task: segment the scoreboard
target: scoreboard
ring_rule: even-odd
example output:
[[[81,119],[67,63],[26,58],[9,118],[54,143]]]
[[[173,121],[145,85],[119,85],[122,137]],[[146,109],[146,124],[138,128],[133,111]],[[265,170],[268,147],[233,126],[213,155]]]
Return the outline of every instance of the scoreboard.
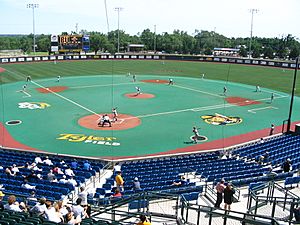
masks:
[[[70,52],[76,52],[80,53],[82,51],[88,51],[90,48],[89,36],[87,35],[81,35],[76,34],[72,35],[59,35],[56,40],[56,42],[51,40],[51,46],[57,46],[56,48],[52,48],[59,52],[65,53]]]
[[[59,36],[59,52],[70,52],[68,51],[80,52],[82,49],[82,35],[63,35]]]

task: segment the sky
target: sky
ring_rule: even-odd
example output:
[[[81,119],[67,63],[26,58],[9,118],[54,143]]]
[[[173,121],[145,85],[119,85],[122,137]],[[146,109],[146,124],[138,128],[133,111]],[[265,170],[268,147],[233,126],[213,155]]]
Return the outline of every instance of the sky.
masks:
[[[185,0],[77,0],[0,0],[0,34],[28,34],[33,33],[33,10],[26,5],[30,3],[38,4],[38,8],[34,9],[35,21],[35,34],[61,34],[61,32],[67,32],[76,31],[76,23],[77,25],[77,30],[97,31],[103,33],[118,29],[118,14],[117,7],[122,8],[119,13],[119,28],[127,33],[131,35],[136,35],[146,29],[150,29],[153,33],[156,26],[156,33],[161,34],[165,32],[171,33],[176,30],[184,31],[191,35],[195,34],[195,30],[203,30],[214,31],[228,37],[250,37],[251,25],[251,15],[250,8],[259,10],[253,14],[253,36],[264,37],[281,37],[290,34],[300,39],[299,13],[300,9],[300,0]],[[106,1],[107,11],[108,17],[106,17],[105,2]]]

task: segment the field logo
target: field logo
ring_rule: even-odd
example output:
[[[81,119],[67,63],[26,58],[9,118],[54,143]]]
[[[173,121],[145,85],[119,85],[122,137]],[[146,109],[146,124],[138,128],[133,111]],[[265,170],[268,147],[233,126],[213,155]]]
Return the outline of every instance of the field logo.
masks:
[[[79,143],[84,143],[101,145],[118,146],[121,144],[117,142],[115,142],[116,138],[114,137],[100,137],[91,135],[77,134],[58,134],[61,136],[56,139],[61,140],[65,140],[70,142]]]
[[[48,107],[50,107],[50,105],[46,103],[42,102],[22,102],[17,104],[19,104],[18,108],[19,107],[20,108],[35,109],[44,109]]]
[[[226,116],[216,113],[214,114],[216,115],[209,115],[201,116],[202,119],[207,123],[214,125],[231,125],[240,124],[242,121],[243,120],[239,117]]]

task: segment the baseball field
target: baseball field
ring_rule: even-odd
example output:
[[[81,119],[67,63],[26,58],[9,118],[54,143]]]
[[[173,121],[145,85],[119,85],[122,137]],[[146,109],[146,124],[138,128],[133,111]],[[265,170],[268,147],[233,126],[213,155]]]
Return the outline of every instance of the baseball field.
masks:
[[[226,147],[269,135],[271,124],[275,124],[275,133],[282,132],[281,125],[288,116],[293,75],[294,71],[280,68],[214,63],[175,61],[149,60],[87,60],[85,61],[66,61],[12,64],[0,64],[1,94],[0,106],[1,137],[0,144],[5,147],[62,154],[111,159],[151,156],[200,151]],[[118,114],[117,120],[103,126],[98,125],[99,119],[107,113],[112,121],[112,110],[116,106]],[[300,121],[298,110],[300,103],[299,97],[296,96],[292,120],[294,124]],[[198,127],[200,136],[196,145],[193,141],[193,127]],[[169,84],[169,78],[173,79],[173,84]],[[32,80],[25,81],[29,75]],[[136,93],[138,87],[141,93]],[[300,92],[296,90],[298,96]]]

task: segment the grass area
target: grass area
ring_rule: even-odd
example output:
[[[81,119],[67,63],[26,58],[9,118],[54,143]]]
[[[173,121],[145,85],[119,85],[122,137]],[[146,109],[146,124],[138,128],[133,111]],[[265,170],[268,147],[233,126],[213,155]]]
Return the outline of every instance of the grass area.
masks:
[[[0,74],[1,84],[25,80],[26,75],[30,75],[34,79],[40,79],[59,76],[68,76],[94,75],[109,74],[126,74],[129,72],[138,76],[143,74],[152,75],[164,75],[170,77],[180,76],[197,77],[201,78],[201,74],[204,73],[206,79],[222,80],[260,86],[288,93],[291,92],[294,70],[290,70],[278,68],[232,64],[197,62],[178,61],[134,60],[88,60],[84,61],[58,61],[56,65],[52,62],[26,63],[22,64],[2,64],[1,67],[6,69],[6,72]],[[300,96],[300,88],[296,91],[296,95]],[[297,85],[300,85],[298,80]]]

